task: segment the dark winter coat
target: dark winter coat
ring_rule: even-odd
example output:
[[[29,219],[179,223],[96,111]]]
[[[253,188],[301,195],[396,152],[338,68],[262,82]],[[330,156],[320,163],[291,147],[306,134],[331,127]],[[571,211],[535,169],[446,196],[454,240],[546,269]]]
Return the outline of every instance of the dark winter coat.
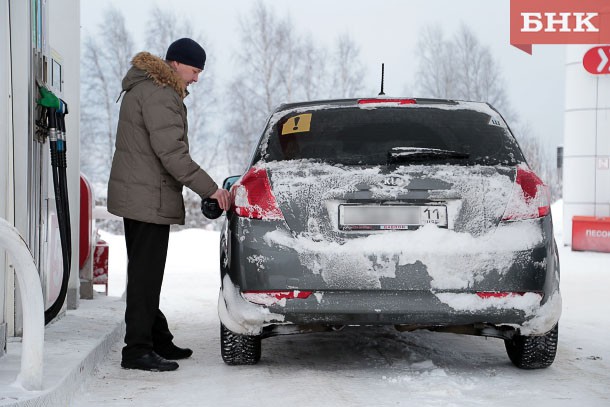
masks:
[[[208,197],[216,191],[218,187],[211,177],[194,162],[189,154],[187,112],[183,100],[187,93],[182,79],[162,59],[142,51],[133,58],[131,67],[122,82],[124,93],[120,111],[114,156],[108,186],[108,211],[119,216],[150,223],[163,224],[184,224],[185,214],[182,192],[183,184],[204,198]]]

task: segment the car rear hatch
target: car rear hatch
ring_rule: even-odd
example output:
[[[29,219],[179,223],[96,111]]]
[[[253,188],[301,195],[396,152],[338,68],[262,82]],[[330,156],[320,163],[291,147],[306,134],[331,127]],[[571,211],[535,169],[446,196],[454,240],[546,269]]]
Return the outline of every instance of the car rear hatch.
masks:
[[[284,218],[286,229],[277,228],[262,236],[267,245],[298,253],[302,271],[267,269],[264,273],[279,273],[286,277],[287,287],[311,290],[346,289],[462,289],[475,283],[478,270],[501,272],[512,264],[520,247],[531,245],[540,235],[530,232],[531,241],[522,241],[522,245],[506,244],[507,236],[496,232],[514,195],[517,174],[524,160],[516,142],[498,113],[485,104],[448,102],[443,104],[383,102],[379,104],[367,103],[350,106],[302,108],[276,114],[261,145],[261,159],[253,170],[264,176],[274,201],[273,208],[274,219]],[[319,275],[321,279],[309,278],[308,273]]]
[[[355,237],[395,230],[415,230],[427,224],[479,236],[496,227],[500,221],[512,191],[515,169],[511,167],[499,167],[432,165],[399,166],[395,168],[340,166],[305,161],[293,162],[287,163],[270,163],[265,165],[273,194],[291,232],[318,240],[329,240],[339,242]]]

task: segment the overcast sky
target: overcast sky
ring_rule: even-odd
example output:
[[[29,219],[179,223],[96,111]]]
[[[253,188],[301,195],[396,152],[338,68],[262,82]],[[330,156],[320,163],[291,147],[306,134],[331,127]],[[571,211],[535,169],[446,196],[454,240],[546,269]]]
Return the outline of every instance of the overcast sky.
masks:
[[[463,23],[472,29],[483,44],[488,45],[502,70],[511,104],[519,115],[530,124],[533,130],[548,146],[549,154],[554,154],[555,149],[563,140],[564,83],[565,47],[556,45],[534,45],[532,56],[509,45],[509,0],[291,0],[262,0],[266,4],[272,7],[279,16],[289,15],[299,32],[310,32],[314,40],[329,47],[338,36],[347,32],[360,47],[360,56],[366,66],[365,89],[374,95],[379,91],[380,63],[385,62],[385,93],[394,96],[419,96],[412,93],[414,74],[417,68],[416,45],[419,31],[426,25],[440,24],[450,36]],[[102,19],[103,12],[111,4],[124,13],[128,28],[137,40],[136,48],[143,51],[143,37],[148,9],[156,4],[163,9],[174,10],[177,15],[190,20],[195,28],[208,40],[204,45],[208,54],[207,66],[214,66],[219,88],[231,75],[231,52],[238,47],[238,16],[246,16],[255,4],[255,0],[175,0],[169,1],[129,0],[82,0],[81,5],[81,21],[83,36],[94,34]]]

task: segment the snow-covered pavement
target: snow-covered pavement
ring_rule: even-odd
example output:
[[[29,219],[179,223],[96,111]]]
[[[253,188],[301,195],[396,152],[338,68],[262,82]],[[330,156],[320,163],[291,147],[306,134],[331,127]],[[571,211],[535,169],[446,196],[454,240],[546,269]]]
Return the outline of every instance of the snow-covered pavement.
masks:
[[[216,310],[219,284],[218,265],[218,233],[200,230],[172,232],[161,306],[169,321],[177,344],[194,348],[194,357],[180,362],[180,369],[174,372],[154,373],[120,369],[120,343],[116,344],[103,364],[74,401],[73,406],[260,406],[279,405],[302,406],[471,406],[492,404],[496,406],[610,406],[610,254],[573,252],[562,244],[560,229],[556,231],[560,252],[563,304],[563,313],[560,322],[559,347],[555,363],[548,369],[529,371],[519,370],[510,363],[501,340],[422,331],[401,333],[389,328],[358,330],[347,329],[340,332],[264,338],[262,360],[257,366],[227,366],[221,360],[219,346],[219,323]],[[123,237],[104,234],[111,247],[110,295],[121,295],[125,282],[125,258]],[[560,206],[553,207],[555,219],[561,219]]]

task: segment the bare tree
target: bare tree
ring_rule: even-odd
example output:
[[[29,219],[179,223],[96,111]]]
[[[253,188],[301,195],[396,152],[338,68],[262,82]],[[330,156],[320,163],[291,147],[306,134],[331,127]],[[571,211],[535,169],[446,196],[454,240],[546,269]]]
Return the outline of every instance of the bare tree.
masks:
[[[179,38],[186,37],[192,38],[196,40],[200,40],[200,38],[195,38],[193,31],[192,25],[188,19],[184,18],[180,18],[172,11],[163,10],[156,4],[150,11],[147,22],[145,41],[145,50],[164,59],[166,50],[171,43]]]
[[[462,25],[456,34],[450,39],[445,38],[442,29],[438,26],[428,26],[422,32],[417,45],[419,62],[416,78],[419,88],[424,96],[452,99],[475,100],[489,103],[500,110],[505,117],[511,118],[513,114],[506,95],[506,87],[499,66],[488,47],[482,44],[468,27]]]
[[[510,120],[514,116],[505,91],[506,87],[498,62],[494,59],[489,48],[481,44],[471,30],[463,24],[450,43],[452,51],[450,55],[456,67],[454,78],[456,82],[455,91],[460,98],[488,102],[501,111],[503,115]]]
[[[302,89],[302,95],[304,100],[316,100],[330,95],[330,89],[331,85],[329,77],[327,58],[328,53],[324,50],[315,46],[309,34],[302,39],[300,53],[299,73],[297,79]]]
[[[522,123],[510,104],[505,90],[506,85],[502,76],[500,66],[493,56],[489,48],[481,43],[470,29],[463,25],[451,39],[446,39],[439,26],[429,26],[423,30],[418,41],[418,53],[419,63],[415,81],[418,85],[421,96],[452,99],[471,100],[487,102],[499,110],[509,123],[520,145],[529,164],[551,187],[555,195],[560,192],[555,186],[557,182],[556,172],[551,168],[544,146],[532,131],[528,124]]]
[[[241,78],[252,96],[257,100],[250,100],[259,106],[258,113],[265,115],[269,112],[281,101],[286,100],[287,77],[292,76],[281,71],[292,70],[292,67],[281,66],[281,62],[294,60],[293,55],[285,55],[293,53],[294,48],[286,49],[288,42],[281,37],[288,31],[285,22],[278,18],[273,10],[266,7],[260,0],[254,7],[252,15],[240,17],[241,39],[242,48],[237,52],[237,60],[242,73]]]
[[[276,69],[282,88],[281,92],[285,101],[293,101],[300,98],[300,87],[297,79],[302,61],[303,51],[301,40],[296,35],[289,17],[277,22],[277,39],[276,46],[279,51]]]
[[[422,95],[426,97],[441,98],[448,98],[456,94],[456,85],[450,71],[453,66],[450,55],[450,44],[444,37],[442,29],[438,26],[426,26],[422,31],[418,40],[417,46],[419,62],[416,77],[417,86]]]
[[[333,64],[332,68],[333,74],[333,78],[332,97],[342,98],[357,97],[362,90],[362,86],[364,74],[364,69],[359,59],[359,48],[347,33],[340,36],[337,40],[333,56]]]
[[[234,171],[241,170],[258,135],[257,133],[271,111],[282,102],[288,101],[293,92],[293,79],[296,75],[294,65],[296,48],[294,39],[285,21],[278,18],[272,10],[259,1],[248,15],[240,17],[240,47],[235,56],[235,66],[239,68],[237,74],[228,87],[229,118],[226,131],[230,136],[230,148]],[[282,37],[290,34],[288,39]]]
[[[95,37],[85,37],[81,75],[81,129],[81,148],[83,160],[81,164],[83,171],[95,185],[101,185],[96,190],[96,196],[105,196],[105,187],[109,174],[114,149],[114,145],[119,106],[115,101],[120,94],[122,78],[129,68],[130,59],[133,55],[133,41],[125,26],[125,22],[122,13],[114,8],[108,8],[104,15],[103,22],[99,27],[99,34]]]
[[[302,34],[297,30],[289,17],[279,18],[271,8],[258,1],[248,14],[240,20],[241,47],[235,54],[235,65],[238,71],[228,88],[229,102],[229,118],[226,133],[229,137],[232,168],[236,172],[241,170],[270,113],[281,103],[316,99],[326,97],[354,97],[361,89],[364,71],[359,60],[359,48],[347,34],[338,38],[335,51],[330,53],[322,48],[316,47],[308,33]]]
[[[512,118],[513,114],[505,92],[506,86],[498,64],[493,57],[489,47],[482,45],[472,31],[463,24],[456,34],[450,39],[445,39],[442,29],[438,26],[429,26],[424,29],[418,41],[418,52],[419,62],[416,81],[423,96],[441,98],[483,101],[491,104],[502,112],[505,117]]]

